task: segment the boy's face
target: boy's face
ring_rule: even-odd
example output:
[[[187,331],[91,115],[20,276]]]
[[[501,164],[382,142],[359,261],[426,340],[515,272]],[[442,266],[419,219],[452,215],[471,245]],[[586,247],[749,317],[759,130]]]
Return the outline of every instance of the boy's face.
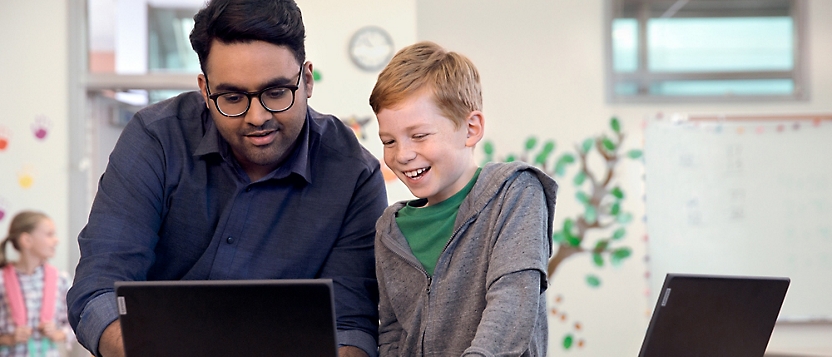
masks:
[[[428,199],[428,206],[441,202],[458,192],[470,181],[477,169],[473,156],[473,148],[483,135],[483,117],[480,111],[472,111],[466,119],[465,124],[457,128],[451,120],[443,116],[434,102],[431,91],[421,91],[394,108],[382,109],[377,115],[379,126],[379,135],[384,147],[384,160],[387,165],[416,197]]]

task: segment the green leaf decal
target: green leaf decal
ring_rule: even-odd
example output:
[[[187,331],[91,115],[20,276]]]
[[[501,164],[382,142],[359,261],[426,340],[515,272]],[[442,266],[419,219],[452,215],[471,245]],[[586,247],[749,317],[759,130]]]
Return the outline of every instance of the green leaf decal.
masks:
[[[602,141],[602,143],[605,149],[609,151],[614,151],[615,149],[615,144],[608,138],[604,138]]]
[[[618,215],[620,211],[620,203],[617,202],[612,205],[610,210],[610,214],[614,216]]]
[[[555,146],[555,142],[550,140],[545,143],[543,148],[542,151],[543,152],[547,154],[547,156],[554,150]]]
[[[525,148],[526,150],[530,150],[536,146],[537,140],[535,137],[530,137],[526,140],[525,144]]]
[[[585,208],[584,218],[587,223],[592,224],[596,222],[597,218],[597,213],[595,208],[591,205],[586,205]]]
[[[560,159],[559,161],[562,161],[563,163],[570,164],[575,162],[575,157],[571,154],[564,154]]]
[[[586,176],[584,172],[580,172],[574,177],[573,182],[576,186],[578,186],[582,185],[586,178]]]
[[[631,158],[632,159],[637,159],[641,157],[642,157],[643,153],[642,151],[637,149],[633,149],[633,150],[628,151],[627,156]]]
[[[619,248],[615,250],[612,252],[610,260],[612,264],[616,266],[620,265],[623,260],[627,258],[631,255],[631,250],[626,247],[622,247],[624,248]]]
[[[565,164],[561,163],[563,162],[559,162],[556,164],[555,171],[556,175],[561,177],[565,175]]]
[[[565,241],[565,237],[563,233],[559,231],[553,233],[552,239],[554,243],[558,243],[559,244]]]
[[[624,228],[618,228],[613,234],[613,235],[612,239],[617,240],[622,238],[625,236],[626,232]]]
[[[488,155],[493,155],[494,151],[494,146],[492,142],[490,141],[486,141],[484,144],[483,148],[485,153]]]
[[[514,155],[510,155],[506,158],[506,162],[512,162],[516,160],[515,156]]]
[[[604,240],[599,240],[596,244],[594,249],[593,250],[594,252],[599,253],[605,250],[609,245],[609,240],[603,239]]]
[[[603,267],[604,263],[604,261],[602,255],[598,253],[593,253],[593,260],[594,264],[598,267]]]
[[[622,224],[626,224],[629,223],[632,219],[632,215],[628,213],[623,213],[619,215],[618,214],[617,219],[618,223]]]
[[[620,123],[617,117],[612,117],[610,121],[610,126],[614,132],[619,133],[620,133]]]
[[[582,149],[583,153],[587,153],[592,147],[594,143],[594,139],[590,138],[586,139],[585,139],[582,144]]]
[[[576,192],[576,199],[580,202],[584,204],[589,204],[590,200],[590,197],[585,193],[581,191],[577,191],[579,192]]]
[[[595,275],[591,274],[586,276],[586,281],[589,286],[594,287],[599,287],[601,284],[600,278],[599,278]]]
[[[624,195],[623,191],[618,187],[615,187],[610,191],[610,195],[611,194],[618,199],[623,199]]]
[[[535,156],[534,164],[540,166],[544,164],[545,164],[548,155],[544,152],[542,152]]]
[[[581,244],[581,239],[570,234],[566,236],[566,239],[570,246],[577,247],[579,247]]]
[[[571,348],[573,344],[573,336],[570,334],[568,334],[564,337],[563,342],[563,348],[567,350]]]

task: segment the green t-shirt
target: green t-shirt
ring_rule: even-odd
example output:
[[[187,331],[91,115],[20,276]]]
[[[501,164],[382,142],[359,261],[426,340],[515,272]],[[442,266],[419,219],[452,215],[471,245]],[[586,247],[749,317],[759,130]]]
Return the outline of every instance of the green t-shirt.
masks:
[[[480,167],[466,186],[456,194],[437,204],[425,207],[415,206],[424,204],[425,200],[421,199],[408,202],[406,206],[397,212],[396,222],[407,241],[414,255],[421,263],[428,274],[432,276],[439,257],[453,233],[454,225],[458,212],[459,207],[474,185],[480,173]]]

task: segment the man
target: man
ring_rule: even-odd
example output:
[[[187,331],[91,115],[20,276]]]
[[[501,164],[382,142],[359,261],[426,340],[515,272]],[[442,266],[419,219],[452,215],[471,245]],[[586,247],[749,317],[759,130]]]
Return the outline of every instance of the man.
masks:
[[[119,356],[124,354],[113,286],[114,281],[135,280],[328,278],[334,281],[340,356],[375,356],[376,351],[378,293],[373,260],[374,223],[388,203],[378,161],[359,145],[352,131],[332,116],[319,114],[306,105],[313,89],[312,64],[305,61],[304,30],[300,11],[292,0],[213,0],[196,15],[190,39],[204,72],[198,76],[199,92],[188,92],[140,111],[125,127],[101,179],[88,223],[78,238],[81,254],[73,286],[68,295],[70,321],[81,343],[96,355]]]

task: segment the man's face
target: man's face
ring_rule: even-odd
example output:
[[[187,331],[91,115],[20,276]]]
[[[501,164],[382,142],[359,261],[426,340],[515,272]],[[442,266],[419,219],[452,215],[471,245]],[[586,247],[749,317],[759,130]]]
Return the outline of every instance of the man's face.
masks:
[[[236,159],[253,181],[258,179],[276,168],[286,159],[293,148],[305,121],[308,100],[312,92],[312,65],[308,62],[302,66],[287,47],[279,46],[261,41],[227,44],[214,40],[206,65],[206,73],[198,77],[199,86],[219,132],[228,143]],[[215,102],[208,97],[208,93],[217,94],[231,91],[238,92],[256,92],[268,87],[279,86],[290,86],[299,85],[293,105],[286,111],[273,113],[264,108],[257,96],[252,96],[248,111],[243,115],[235,117],[228,117],[219,112]]]

